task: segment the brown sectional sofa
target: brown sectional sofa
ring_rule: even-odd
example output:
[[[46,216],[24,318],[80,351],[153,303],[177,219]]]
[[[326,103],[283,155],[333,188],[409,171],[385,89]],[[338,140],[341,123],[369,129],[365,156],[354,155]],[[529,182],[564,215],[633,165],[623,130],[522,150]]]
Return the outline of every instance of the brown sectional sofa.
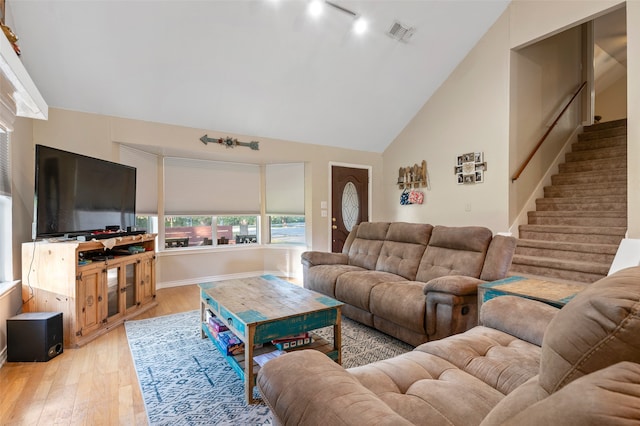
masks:
[[[342,253],[306,252],[302,254],[304,287],[324,294],[344,302],[343,315],[384,332],[415,346],[425,342],[465,331],[477,324],[477,286],[484,282],[504,278],[510,266],[516,243],[513,237],[493,236],[489,229],[482,227],[449,227],[410,223],[364,222],[356,226],[349,234]]]
[[[640,425],[640,266],[622,270],[589,286],[560,310],[533,300],[511,296],[497,297],[483,304],[480,317],[482,324],[464,333],[423,344],[412,351],[390,359],[347,370],[317,351],[305,350],[285,355],[270,361],[260,370],[257,380],[258,389],[273,412],[276,423],[291,425],[494,425]]]

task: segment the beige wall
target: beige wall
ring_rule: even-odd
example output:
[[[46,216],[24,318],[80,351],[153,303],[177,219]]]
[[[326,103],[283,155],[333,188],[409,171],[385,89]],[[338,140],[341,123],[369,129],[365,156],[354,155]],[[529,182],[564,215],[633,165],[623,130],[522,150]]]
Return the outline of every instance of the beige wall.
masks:
[[[627,79],[625,75],[603,91],[596,94],[595,101],[595,115],[599,115],[602,116],[602,121],[610,121],[625,118],[627,117]]]
[[[627,137],[628,179],[628,238],[640,238],[640,126],[636,123],[640,123],[640,70],[640,2],[636,1],[627,2],[627,74],[628,78],[627,103],[628,133]]]
[[[583,59],[581,26],[577,26],[523,48],[512,51],[511,59],[510,158],[510,177],[514,176],[534,149],[542,137],[582,83],[582,69]],[[561,152],[568,138],[581,123],[580,99],[585,99],[588,91],[584,89],[563,115],[516,181],[510,184],[509,223],[512,227],[518,216],[525,210],[535,209],[535,205],[527,204],[531,195]]]
[[[558,103],[557,97],[547,100],[546,95],[556,89],[566,94],[580,78],[575,67],[578,50],[574,46],[579,38],[576,32],[566,33],[564,43],[572,48],[570,62],[563,59],[563,65],[552,72],[562,79],[562,86],[554,88],[543,86],[542,69],[517,53],[514,62],[510,61],[512,49],[520,49],[593,19],[619,6],[621,1],[527,1],[515,0],[482,39],[405,128],[384,153],[384,217],[389,220],[400,220],[459,225],[470,224],[487,226],[495,232],[508,231],[520,206],[529,196],[526,191],[511,193],[509,167],[525,154],[526,149],[510,147],[510,132],[526,135],[529,145],[534,134],[525,110],[516,117],[511,116],[512,100],[524,86],[510,80],[514,74],[510,67],[528,68],[528,73],[542,79],[526,93],[534,95],[533,106],[536,117],[532,118],[533,126],[549,114]],[[628,96],[629,140],[629,233],[640,234],[640,214],[631,214],[640,211],[640,165],[632,163],[640,161],[639,128],[632,126],[634,114],[639,114],[638,96]],[[423,158],[428,162],[432,187],[426,193],[426,201],[423,205],[399,206],[400,192],[394,184],[400,167],[419,163]],[[488,168],[483,185],[455,185],[453,167],[456,155],[472,151],[484,151]],[[627,7],[628,44],[628,76],[638,75],[640,12],[640,2],[631,2]],[[639,93],[638,81],[629,77],[628,93]],[[550,63],[550,55],[542,63]],[[561,73],[570,72],[568,79]]]
[[[506,231],[508,227],[508,201],[505,195],[508,190],[508,112],[509,81],[508,16],[506,12],[494,25],[387,149],[384,153],[384,188],[387,201],[385,215],[387,219],[414,222],[424,222],[439,225],[485,225],[495,232]],[[401,192],[395,184],[399,168],[426,160],[431,188],[425,191],[425,204],[403,206],[399,205],[399,197]],[[458,185],[454,172],[457,156],[467,152],[483,152],[488,169],[485,173],[485,183],[472,185]]]
[[[217,160],[261,164],[284,162],[305,162],[308,176],[305,189],[305,202],[307,207],[308,247],[296,247],[285,249],[277,247],[215,248],[190,249],[159,254],[157,280],[160,286],[186,284],[196,281],[207,280],[222,276],[239,276],[266,272],[296,275],[300,275],[299,253],[306,248],[326,251],[329,245],[329,218],[321,216],[320,203],[329,199],[329,163],[333,161],[372,167],[373,195],[372,219],[376,220],[376,213],[379,209],[380,197],[375,197],[382,173],[382,154],[334,148],[244,135],[233,134],[75,112],[51,108],[48,121],[33,121],[33,138],[26,137],[25,145],[29,145],[28,154],[20,159],[18,168],[22,173],[15,184],[30,188],[30,192],[25,198],[26,220],[19,225],[19,241],[26,241],[30,238],[33,207],[34,144],[42,144],[112,161],[118,161],[120,142],[160,154]],[[215,145],[205,145],[198,139],[205,134],[214,137],[228,136],[235,137],[242,141],[260,140],[260,151],[255,151],[245,148],[228,149]]]

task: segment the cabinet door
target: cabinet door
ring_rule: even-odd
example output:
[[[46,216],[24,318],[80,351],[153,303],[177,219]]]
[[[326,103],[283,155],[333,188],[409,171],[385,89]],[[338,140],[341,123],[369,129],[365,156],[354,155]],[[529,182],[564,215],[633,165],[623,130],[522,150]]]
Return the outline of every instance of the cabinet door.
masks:
[[[148,302],[155,297],[155,254],[145,254],[140,261],[139,280],[140,289],[139,290],[140,302],[143,304]]]
[[[123,281],[121,290],[122,296],[122,300],[125,311],[126,314],[139,306],[139,294],[138,283],[140,275],[139,268],[140,260],[138,259],[126,260],[122,265],[123,271]]]
[[[107,296],[106,307],[106,314],[105,316],[107,321],[113,321],[119,318],[123,312],[121,297],[121,290],[123,286],[123,277],[121,276],[123,272],[123,266],[119,263],[114,264],[107,264],[106,273],[106,292]]]
[[[77,278],[77,314],[78,320],[75,332],[77,336],[83,336],[99,328],[103,323],[106,318],[104,304],[104,296],[106,271],[104,265],[96,265],[92,267],[82,268],[79,272]]]

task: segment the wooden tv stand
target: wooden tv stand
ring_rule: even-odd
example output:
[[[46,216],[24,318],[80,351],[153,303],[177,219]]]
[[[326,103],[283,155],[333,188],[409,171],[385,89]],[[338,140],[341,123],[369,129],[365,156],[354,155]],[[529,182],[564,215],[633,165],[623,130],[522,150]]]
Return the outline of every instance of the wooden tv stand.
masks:
[[[54,242],[42,241],[23,243],[22,248],[22,277],[24,308],[25,312],[63,312],[63,342],[65,348],[79,347],[135,316],[157,305],[155,297],[155,234],[142,234],[95,241],[80,242],[75,240]],[[101,258],[107,247],[111,249],[114,258]]]

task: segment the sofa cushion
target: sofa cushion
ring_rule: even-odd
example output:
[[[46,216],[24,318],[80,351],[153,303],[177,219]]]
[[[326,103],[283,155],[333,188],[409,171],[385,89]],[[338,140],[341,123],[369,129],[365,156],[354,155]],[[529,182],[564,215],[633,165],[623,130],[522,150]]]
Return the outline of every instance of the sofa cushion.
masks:
[[[356,266],[348,265],[336,265],[318,265],[308,269],[304,285],[307,289],[319,292],[334,298],[336,297],[335,288],[338,277],[347,272],[362,271],[365,269]]]
[[[537,346],[500,331],[482,326],[477,326],[462,334],[450,336],[445,339],[431,341],[419,346],[415,350],[438,356],[475,377],[506,395],[538,373],[541,349]]]
[[[491,241],[486,256],[480,277],[480,279],[487,281],[495,281],[505,277],[511,265],[513,256],[515,252],[517,241],[514,237],[510,237],[499,235],[495,235]]]
[[[412,351],[390,359],[346,370],[352,375],[366,388],[373,392],[390,408],[413,424],[443,425],[460,424],[478,424],[503,397],[501,393],[453,365],[445,360],[427,353]],[[464,396],[464,403],[452,404],[452,396]]]
[[[352,271],[340,275],[337,280],[335,288],[336,298],[341,301],[370,312],[370,294],[372,289],[380,283],[404,280],[399,276],[391,273],[376,271]]]
[[[361,222],[356,231],[356,236],[349,249],[349,264],[355,266],[370,270],[374,270],[390,223],[382,222]]]
[[[397,274],[409,280],[414,280],[415,278],[420,261],[430,237],[433,226],[426,224],[399,223],[391,223],[380,252],[376,265],[376,270]]]
[[[575,379],[618,362],[625,361],[640,363],[640,267],[626,268],[592,284],[575,296],[553,319],[549,325],[544,337],[540,370],[540,385],[549,393],[553,393]]]
[[[433,230],[427,247],[419,265],[416,280],[426,282],[432,279],[446,275],[464,275],[479,278],[483,267],[485,255],[492,238],[492,233],[489,229],[482,227],[453,227],[435,226]]]
[[[387,320],[421,334],[426,335],[425,325],[426,311],[425,295],[423,294],[425,283],[413,281],[399,281],[397,282],[386,282],[376,285],[371,291],[369,308],[372,314]]]
[[[537,376],[518,388],[499,403],[482,422],[482,426],[500,425],[505,426],[572,425],[636,425],[640,419],[640,364],[628,362],[621,362],[577,379],[550,396],[539,385]]]

